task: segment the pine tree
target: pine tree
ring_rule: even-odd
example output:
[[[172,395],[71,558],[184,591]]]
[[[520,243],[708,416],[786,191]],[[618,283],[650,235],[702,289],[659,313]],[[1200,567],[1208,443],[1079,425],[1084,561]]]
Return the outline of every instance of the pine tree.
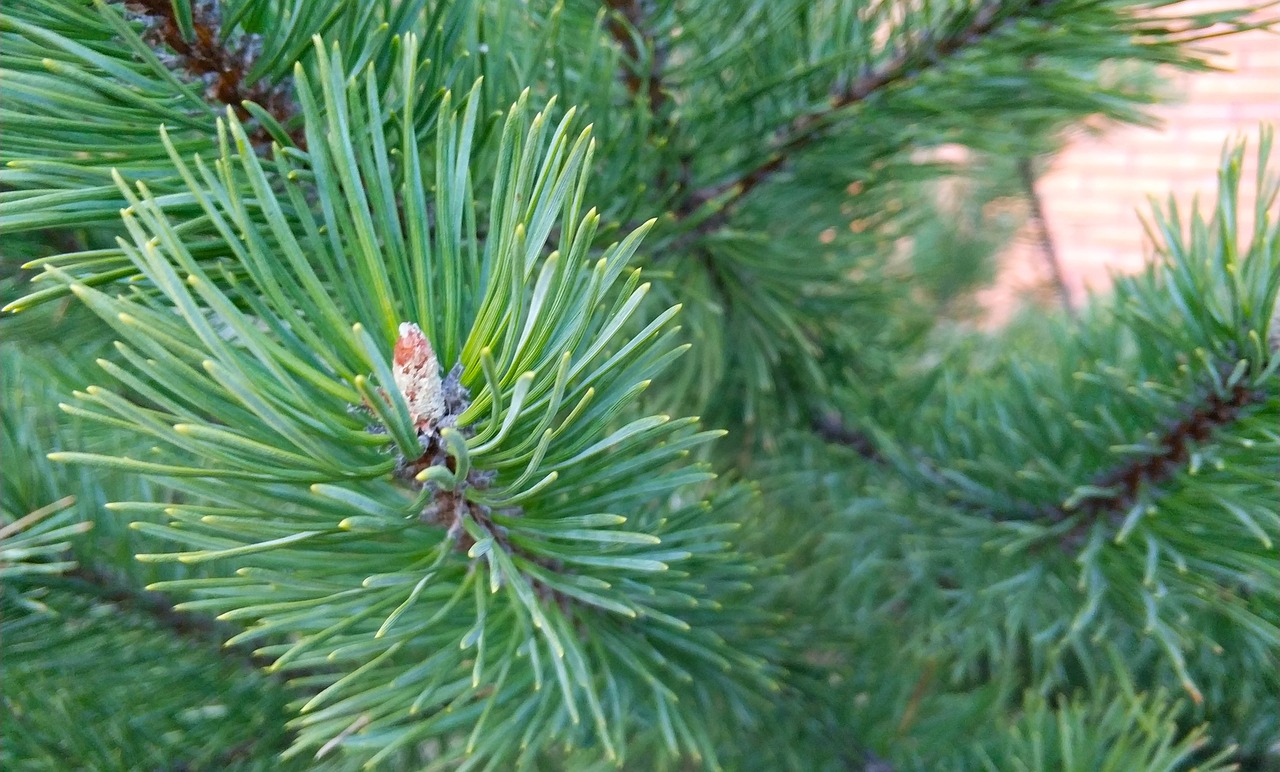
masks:
[[[3,280],[3,481],[0,517],[4,769],[966,769],[1084,770],[1269,769],[1277,763],[1280,631],[1279,216],[1270,129],[1226,147],[1215,206],[1183,213],[1170,200],[1148,218],[1151,264],[1075,313],[1036,311],[992,333],[965,323],[966,309],[1016,222],[992,220],[982,203],[1009,196],[1084,118],[1147,122],[1154,65],[1203,70],[1212,37],[1275,24],[1265,8],[1200,13],[1179,3],[1109,0],[764,3],[177,0],[23,0],[0,17]],[[962,211],[939,208],[938,186],[961,184]],[[961,145],[968,164],[941,163],[932,150]],[[1258,190],[1253,212],[1239,211],[1243,185]],[[1246,153],[1257,154],[1257,180],[1242,180]]]

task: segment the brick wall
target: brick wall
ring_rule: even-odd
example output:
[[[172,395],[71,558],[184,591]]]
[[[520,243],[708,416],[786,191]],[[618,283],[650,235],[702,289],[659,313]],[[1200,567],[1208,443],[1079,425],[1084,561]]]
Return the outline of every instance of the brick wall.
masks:
[[[1179,101],[1153,109],[1158,128],[1112,127],[1093,137],[1081,132],[1070,139],[1064,151],[1041,176],[1037,186],[1065,278],[1077,300],[1083,299],[1086,288],[1105,289],[1110,271],[1131,271],[1141,266],[1150,249],[1137,213],[1149,211],[1149,195],[1165,198],[1172,193],[1184,212],[1198,191],[1202,199],[1212,200],[1222,145],[1230,136],[1248,136],[1251,151],[1256,145],[1259,123],[1268,122],[1280,128],[1280,35],[1256,31],[1206,41],[1202,46],[1217,51],[1211,61],[1224,71],[1170,74],[1168,85]],[[999,316],[1024,300],[1045,299],[1049,277],[1035,232],[1029,226],[1002,258],[1001,279],[983,300]],[[1251,212],[1255,201],[1251,187],[1254,165],[1248,164],[1241,192],[1241,211]],[[1230,5],[1222,0],[1199,0],[1186,6],[1206,10]]]

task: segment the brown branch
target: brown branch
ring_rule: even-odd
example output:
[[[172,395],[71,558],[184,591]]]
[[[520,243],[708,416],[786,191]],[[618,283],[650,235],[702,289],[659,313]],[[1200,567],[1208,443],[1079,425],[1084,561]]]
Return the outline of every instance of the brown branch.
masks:
[[[1031,159],[1024,156],[1017,161],[1018,171],[1030,209],[1032,224],[1036,231],[1042,255],[1051,275],[1051,279],[1063,307],[1069,314],[1074,316],[1076,312],[1070,289],[1066,282],[1065,277],[1043,206],[1043,203],[1036,186],[1036,178]]]
[[[202,614],[179,611],[165,594],[141,589],[126,582],[116,573],[83,564],[57,575],[55,581],[61,580],[81,591],[95,596],[122,609],[131,610],[181,638],[209,645],[220,657],[234,663],[257,670],[267,677],[276,679],[283,684],[284,675],[270,671],[272,660],[253,653],[243,646],[227,646],[226,642],[240,631],[237,627]],[[318,671],[306,669],[291,669],[288,679],[315,675]]]
[[[235,628],[210,617],[177,611],[164,595],[130,586],[113,573],[81,565],[61,574],[58,578],[119,608],[132,611],[183,639],[199,642],[221,659],[256,671],[270,681],[283,685],[279,675],[267,671],[270,661],[238,647],[226,647],[221,645],[236,632]],[[267,749],[260,748],[263,738],[249,738],[227,748],[217,756],[216,768],[222,768],[266,751],[272,753],[284,750],[284,745]],[[186,768],[185,764],[179,763],[174,769]],[[298,670],[294,676],[307,674]]]
[[[936,675],[937,667],[937,661],[929,660],[926,664],[924,670],[917,680],[913,688],[896,729],[897,734],[901,737],[907,734],[917,719],[920,705],[924,697],[927,693]]]
[[[882,465],[886,460],[870,436],[861,430],[845,425],[838,414],[831,412],[818,417],[813,423],[813,431],[826,442],[847,447],[851,449],[864,459]]]
[[[722,227],[742,200],[758,187],[780,172],[795,153],[807,147],[823,136],[823,132],[840,112],[865,101],[888,87],[907,82],[1001,29],[1012,15],[1004,12],[1009,4],[1000,0],[991,0],[978,8],[969,22],[954,33],[936,39],[922,38],[916,45],[905,48],[831,97],[826,107],[798,117],[775,135],[770,156],[731,181],[694,190],[674,211],[677,220],[686,220],[711,201],[720,199],[720,208],[696,227],[696,235],[705,235]],[[1054,0],[1032,0],[1028,5],[1035,8]]]
[[[1090,484],[1111,493],[1088,498],[1074,506],[1013,502],[1006,506],[963,500],[953,502],[967,511],[997,518],[1003,517],[1027,521],[1038,520],[1056,524],[1077,516],[1079,520],[1060,540],[1061,547],[1070,549],[1078,546],[1095,523],[1105,521],[1114,528],[1120,528],[1125,516],[1139,501],[1144,489],[1165,483],[1184,467],[1191,453],[1192,445],[1210,440],[1218,429],[1237,420],[1243,410],[1266,399],[1265,391],[1240,384],[1224,395],[1213,390],[1186,408],[1180,418],[1166,425],[1157,443],[1160,452],[1136,458],[1096,474]],[[868,460],[878,463],[888,462],[866,433],[844,426],[837,415],[826,415],[814,423],[814,431],[826,441],[850,447]],[[933,460],[919,455],[914,461],[915,470],[940,489],[950,489],[954,487]]]
[[[242,664],[255,668],[265,668],[270,663],[236,648],[220,648],[222,644],[237,632],[234,628],[210,617],[178,611],[164,595],[130,586],[113,573],[98,568],[81,565],[61,574],[62,578],[111,604],[134,611],[180,637],[198,640],[216,646],[223,656],[230,656]]]
[[[165,46],[175,54],[170,58],[174,67],[205,84],[205,98],[213,102],[231,106],[243,121],[252,117],[242,105],[247,100],[258,104],[282,126],[286,127],[296,117],[297,109],[285,86],[262,79],[249,83],[246,79],[257,58],[258,36],[246,34],[234,48],[227,45],[221,34],[220,4],[216,1],[192,3],[193,40],[187,40],[182,33],[171,0],[130,0],[126,7],[143,16],[148,25],[144,38],[154,46]],[[263,125],[251,128],[249,138],[256,147],[268,147],[274,139]],[[305,150],[305,135],[300,128],[286,129],[292,142]]]
[[[656,115],[667,103],[667,95],[662,83],[662,73],[665,67],[667,51],[663,41],[655,35],[649,23],[649,16],[652,11],[652,0],[605,0],[606,6],[615,12],[608,21],[608,30],[630,64],[621,75],[629,93],[634,96],[643,91],[647,98],[650,113]],[[651,53],[648,71],[643,73],[639,67],[645,49]]]
[[[634,99],[640,92],[645,94],[650,115],[654,120],[650,120],[647,141],[654,143],[659,133],[670,129],[673,125],[656,119],[669,103],[669,95],[662,81],[668,55],[667,41],[655,33],[652,22],[653,0],[605,0],[605,5],[614,12],[609,18],[608,31],[622,51],[627,62],[621,76],[629,94]],[[679,158],[680,175],[675,179],[678,195],[688,188],[691,160],[687,155]],[[669,164],[660,164],[656,185],[659,190],[666,189],[671,181],[671,168]],[[647,72],[641,71],[642,55],[646,51],[650,54]]]
[[[1092,482],[1094,486],[1114,491],[1107,495],[1089,498],[1073,509],[1059,505],[1048,514],[1055,523],[1082,514],[1079,523],[1063,538],[1064,546],[1077,545],[1094,523],[1105,520],[1114,527],[1119,527],[1125,514],[1137,504],[1144,488],[1165,482],[1187,463],[1193,444],[1208,441],[1218,429],[1235,421],[1245,408],[1265,401],[1265,391],[1238,384],[1225,395],[1212,391],[1187,410],[1181,418],[1166,426],[1157,444],[1161,451],[1153,455],[1136,458],[1098,475]]]

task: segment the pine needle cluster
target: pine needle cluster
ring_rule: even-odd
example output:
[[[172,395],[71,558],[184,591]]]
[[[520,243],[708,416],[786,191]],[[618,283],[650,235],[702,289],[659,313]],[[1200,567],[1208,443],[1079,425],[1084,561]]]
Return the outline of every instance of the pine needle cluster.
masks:
[[[1161,203],[1147,221],[1151,263],[1075,313],[1036,313],[991,333],[966,325],[965,313],[1014,224],[984,215],[1085,119],[1147,123],[1152,67],[1206,69],[1211,38],[1274,25],[1275,15],[1246,5],[1205,15],[1188,3],[1123,0],[794,1],[762,3],[185,0],[27,0],[0,17],[0,190],[1,394],[0,569],[5,681],[0,765],[14,769],[819,769],[1094,770],[1267,769],[1277,763],[1280,630],[1280,379],[1276,331],[1280,230],[1271,128],[1226,146],[1214,206],[1188,213]],[[940,207],[938,188],[968,177],[964,207]],[[968,167],[929,159],[960,145]],[[1253,211],[1240,212],[1241,187],[1256,189]],[[1257,155],[1257,179],[1243,180],[1246,153]]]

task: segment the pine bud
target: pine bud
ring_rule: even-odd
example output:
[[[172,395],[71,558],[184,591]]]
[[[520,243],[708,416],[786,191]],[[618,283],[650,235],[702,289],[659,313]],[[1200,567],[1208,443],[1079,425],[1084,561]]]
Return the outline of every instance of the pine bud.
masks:
[[[444,398],[439,363],[430,342],[416,323],[401,323],[393,354],[393,377],[396,385],[405,399],[415,426],[421,434],[435,429],[445,412]]]

